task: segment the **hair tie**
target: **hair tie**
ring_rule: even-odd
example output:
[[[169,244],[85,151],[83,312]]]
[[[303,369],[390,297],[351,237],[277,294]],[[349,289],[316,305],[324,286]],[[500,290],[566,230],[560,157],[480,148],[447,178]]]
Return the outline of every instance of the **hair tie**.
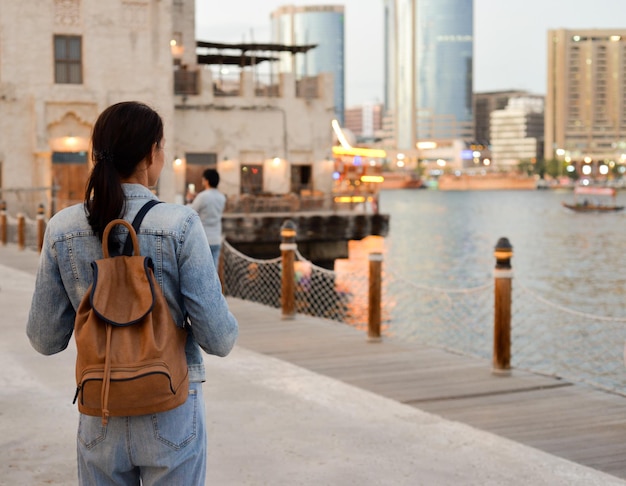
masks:
[[[96,156],[96,161],[108,164],[113,164],[115,158],[113,154],[109,151],[105,149],[105,150],[96,151],[95,157]]]

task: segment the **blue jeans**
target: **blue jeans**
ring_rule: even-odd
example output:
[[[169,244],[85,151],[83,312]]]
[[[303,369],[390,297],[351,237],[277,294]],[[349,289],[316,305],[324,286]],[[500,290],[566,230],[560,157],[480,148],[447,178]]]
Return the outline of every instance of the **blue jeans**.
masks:
[[[218,265],[220,253],[221,245],[219,244],[215,245],[211,244],[210,247],[211,252],[215,266],[215,268],[219,271],[218,269]]]
[[[201,383],[190,383],[189,397],[184,404],[170,411],[149,415],[125,417],[110,417],[107,426],[103,426],[101,417],[80,414],[77,445],[78,453],[78,476],[80,485],[100,486],[105,485],[140,485],[146,486],[167,485],[187,485],[198,486],[205,485],[207,444],[205,410]]]

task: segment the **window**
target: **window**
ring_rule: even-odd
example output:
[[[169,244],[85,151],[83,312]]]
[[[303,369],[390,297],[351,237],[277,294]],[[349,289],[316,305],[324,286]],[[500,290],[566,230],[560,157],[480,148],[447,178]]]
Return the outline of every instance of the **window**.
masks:
[[[205,169],[211,168],[216,169],[217,167],[217,153],[191,153],[187,152],[185,155],[186,164],[185,183],[187,187],[192,183],[196,192],[202,191],[202,176]]]
[[[207,168],[216,168],[217,164],[217,153],[185,153],[185,158],[188,165],[199,165],[203,166],[203,170]]]
[[[82,38],[78,36],[54,35],[54,42],[55,78],[55,83],[60,84],[82,84]]]
[[[52,164],[81,164],[86,163],[88,159],[86,151],[82,151],[78,152],[52,152]]]
[[[240,194],[252,194],[254,195],[262,193],[263,189],[263,166],[260,164],[246,164],[241,166],[241,181]]]
[[[185,67],[174,70],[174,95],[196,95],[200,94],[199,81],[199,70],[189,70]]]
[[[312,170],[311,165],[291,165],[291,191],[297,194],[300,194],[302,190],[311,190],[311,174]]]

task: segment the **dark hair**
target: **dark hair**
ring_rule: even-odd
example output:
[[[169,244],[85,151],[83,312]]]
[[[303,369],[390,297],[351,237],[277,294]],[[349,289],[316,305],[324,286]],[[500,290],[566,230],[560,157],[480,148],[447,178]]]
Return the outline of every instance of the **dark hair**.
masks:
[[[142,103],[136,102],[122,102],[110,106],[101,113],[94,126],[92,136],[92,152],[93,168],[87,182],[85,197],[85,207],[89,224],[102,240],[103,230],[109,222],[124,215],[125,211],[125,199],[120,180],[128,178],[134,173],[139,163],[151,154],[154,143],[160,145],[163,138],[163,123],[161,118],[153,109]]]
[[[220,179],[219,173],[214,169],[207,169],[203,172],[203,176],[208,182],[210,187],[215,188],[219,185]]]

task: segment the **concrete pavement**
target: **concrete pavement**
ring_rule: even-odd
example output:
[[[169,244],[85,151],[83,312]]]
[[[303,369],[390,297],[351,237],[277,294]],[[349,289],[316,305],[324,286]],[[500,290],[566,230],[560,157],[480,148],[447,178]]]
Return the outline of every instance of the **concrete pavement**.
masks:
[[[275,359],[237,346],[228,358],[205,357],[208,380],[204,386],[209,434],[208,484],[228,486],[290,485],[624,485],[622,480],[459,423],[450,421]],[[65,352],[50,357],[40,356],[29,345],[24,330],[33,287],[37,254],[29,250],[21,251],[10,245],[0,248],[0,370],[0,484],[64,485],[76,483],[75,441],[78,413],[73,404],[75,351],[72,344]],[[230,300],[233,313],[237,315],[237,299]]]

